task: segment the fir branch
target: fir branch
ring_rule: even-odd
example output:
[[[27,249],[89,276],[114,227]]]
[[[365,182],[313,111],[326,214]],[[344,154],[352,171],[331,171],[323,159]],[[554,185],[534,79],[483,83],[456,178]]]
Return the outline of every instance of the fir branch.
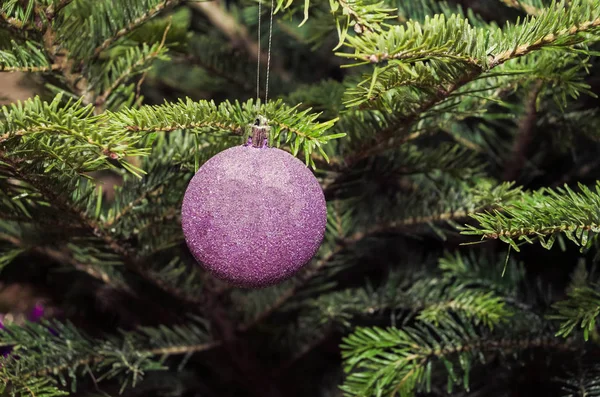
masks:
[[[5,358],[1,364],[4,371],[0,373],[0,378],[6,383],[14,382],[15,377],[21,381],[32,379],[63,379],[67,376],[73,379],[81,373],[96,373],[98,380],[126,376],[122,380],[123,388],[130,383],[134,386],[147,370],[160,370],[165,368],[162,363],[167,356],[184,354],[188,355],[212,349],[220,346],[220,342],[211,340],[202,323],[194,321],[188,324],[171,327],[141,327],[135,330],[101,338],[93,338],[85,334],[69,323],[64,324],[56,321],[39,324],[28,323],[23,328],[15,325],[7,326],[0,334],[0,345],[13,347],[14,351],[27,350],[29,354],[18,359],[11,357]],[[55,332],[50,333],[49,328]],[[160,358],[158,362],[154,357]]]
[[[41,397],[51,397],[64,396],[69,394],[68,392],[58,389],[50,379],[22,379],[19,377],[8,374],[6,369],[0,368],[1,373],[0,375],[5,381],[0,384],[0,393],[6,393],[7,396],[14,397]]]
[[[367,32],[371,33],[382,30],[381,26],[386,19],[394,18],[391,14],[395,9],[386,7],[385,2],[375,2],[360,0],[337,0],[330,3],[331,11],[336,21],[336,25],[339,38],[339,43],[334,49],[338,48],[344,43],[348,33],[349,28],[353,27],[355,33],[359,35]]]
[[[224,102],[217,106],[214,102],[203,101],[195,102],[188,98],[173,104],[167,103],[160,106],[145,106],[139,109],[127,109],[117,113],[109,113],[111,126],[119,130],[154,132],[160,131],[169,132],[178,130],[207,131],[222,131],[235,135],[243,135],[256,114],[256,104],[251,100],[241,104]],[[310,113],[310,109],[301,111],[296,107],[285,106],[281,101],[274,101],[262,106],[260,111],[269,121],[271,127],[270,140],[276,146],[289,145],[293,155],[297,155],[300,150],[304,151],[306,163],[315,165],[310,155],[316,150],[322,155],[326,155],[321,146],[330,140],[344,136],[346,134],[336,134],[326,135],[326,131],[332,127],[337,120],[333,120],[317,123],[318,114]]]
[[[148,19],[178,2],[180,0],[141,0],[135,3],[129,2],[117,6],[113,1],[103,1],[93,2],[93,7],[81,2],[74,2],[62,13],[66,15],[61,19],[59,24],[47,24],[43,36],[44,46],[48,55],[63,73],[64,79],[70,90],[83,99],[84,104],[94,104],[98,95],[90,84],[88,73],[84,75],[83,70],[77,60],[88,57],[96,58],[103,50],[107,49],[117,40]],[[120,6],[128,9],[127,13],[117,13]],[[94,52],[94,44],[99,45]],[[124,25],[121,29],[117,30],[120,25]],[[101,111],[97,108],[96,113]]]
[[[451,321],[452,318],[450,313],[457,313],[463,316],[477,325],[480,323],[490,329],[502,322],[508,320],[512,313],[505,305],[504,298],[497,296],[492,292],[475,291],[471,290],[460,291],[460,286],[457,293],[449,293],[450,296],[444,300],[424,307],[417,317],[418,320],[433,324],[437,327],[441,323]]]
[[[49,62],[48,58],[40,46],[35,42],[27,40],[23,42],[19,42],[12,40],[9,48],[0,49],[0,71],[9,72],[25,71],[30,72],[44,72],[60,70],[61,66],[58,64]]]
[[[461,228],[454,221],[500,207],[520,198],[521,191],[510,183],[497,184],[488,180],[480,180],[476,182],[455,182],[451,179],[429,175],[414,180],[415,186],[401,187],[407,193],[399,193],[389,198],[365,201],[367,197],[377,197],[380,193],[380,188],[369,183],[358,184],[348,191],[341,191],[339,195],[357,195],[350,201],[355,213],[354,238],[366,238],[389,233],[404,233],[408,234],[423,233],[423,227],[427,226],[438,234],[443,234],[442,226],[447,225],[450,229]],[[389,179],[383,177],[380,183],[385,184]]]
[[[254,61],[260,59],[262,63],[266,64],[268,60],[268,54],[264,51],[259,52],[259,48],[258,43],[251,39],[246,27],[236,21],[236,19],[221,6],[220,2],[209,1],[205,2],[192,2],[190,6],[202,12],[216,28],[220,30],[230,41],[234,47],[242,46],[250,59]],[[275,73],[285,82],[291,82],[291,75],[277,63],[271,65]]]
[[[467,84],[479,75],[479,70],[478,69],[465,73],[461,78],[444,88],[440,89],[426,101],[413,111],[411,115],[397,122],[391,123],[387,126],[377,133],[374,144],[364,149],[357,152],[346,158],[346,163],[351,164],[372,156],[390,147],[396,147],[411,140],[418,138],[425,133],[422,131],[417,131],[399,138],[393,138],[398,130],[404,129],[419,119],[420,115],[428,111],[448,97],[459,89]],[[389,140],[393,139],[393,146]]]
[[[126,35],[142,24],[169,8],[179,3],[182,0],[163,0],[152,8],[143,13],[129,22],[128,25],[115,32],[108,38],[103,41],[98,47],[94,49],[93,54],[94,57],[98,57],[101,53],[107,49],[115,42],[122,37]]]
[[[550,338],[531,335],[515,339],[480,335],[468,327],[456,324],[452,326],[441,326],[434,329],[419,325],[400,329],[392,328],[385,329],[377,328],[357,328],[354,333],[344,339],[342,345],[345,370],[348,374],[342,389],[349,395],[394,395],[411,396],[418,390],[427,390],[432,378],[432,364],[439,362],[445,365],[448,372],[448,381],[450,385],[461,382],[464,388],[469,388],[469,373],[472,361],[480,354],[516,352],[541,348],[567,352],[574,351],[579,348],[577,344]],[[454,365],[457,360],[461,365]]]
[[[539,81],[547,87],[553,87],[554,98],[559,106],[565,106],[566,96],[577,97],[581,92],[593,95],[582,82],[583,75],[587,69],[587,59],[572,52],[566,54],[555,51],[545,51],[514,60],[504,64],[495,73],[482,75],[430,108],[424,114],[414,113],[424,95],[438,95],[439,87],[447,84],[449,80],[441,75],[460,76],[465,72],[461,67],[431,60],[430,65],[418,63],[414,65],[413,70],[418,75],[416,79],[406,71],[393,69],[380,73],[381,80],[371,87],[357,86],[346,91],[351,100],[373,109],[374,114],[358,111],[345,113],[337,126],[348,132],[352,139],[343,141],[344,145],[350,144],[350,162],[353,157],[352,153],[357,153],[357,159],[364,158],[360,154],[377,144],[377,135],[372,134],[373,129],[380,131],[393,126],[401,115],[415,116],[413,123],[400,128],[385,141],[367,154],[375,154],[397,146],[410,140],[434,134],[441,131],[448,133],[456,140],[463,143],[465,134],[473,136],[467,142],[468,146],[474,146],[469,142],[474,140],[486,146],[486,138],[465,128],[463,121],[468,118],[476,118],[489,119],[505,115],[491,113],[490,108],[495,105],[511,106],[504,99],[518,92],[519,87]],[[410,85],[402,85],[408,80]],[[495,150],[488,146],[484,149]],[[386,111],[380,115],[381,109]]]
[[[582,33],[588,32],[593,33],[600,27],[600,17],[597,17],[592,20],[582,22],[578,24],[567,27],[554,33],[550,33],[530,43],[520,45],[514,48],[506,50],[490,57],[489,66],[489,70],[508,61],[528,54],[541,48],[555,44]],[[576,39],[573,44],[577,43]]]
[[[146,349],[148,350],[138,350],[138,354],[142,356],[160,356],[164,357],[168,356],[193,354],[214,349],[222,345],[222,341],[216,341],[212,342],[186,345],[176,345],[165,347]],[[72,368],[93,366],[94,364],[98,364],[110,357],[101,353],[89,355],[76,361],[42,369],[36,372],[22,373],[21,376],[26,379],[34,377],[45,377],[66,371]]]
[[[529,310],[529,305],[517,301],[515,297],[525,277],[525,270],[523,264],[515,261],[512,257],[507,261],[503,252],[496,254],[486,255],[484,251],[470,251],[462,255],[460,252],[450,253],[439,259],[438,266],[442,273],[442,279],[452,283],[456,283],[477,290],[494,292],[497,296],[503,296],[506,301],[525,312]]]
[[[511,245],[513,249],[519,251],[519,247],[516,241],[523,241],[531,244],[535,241],[539,241],[545,248],[550,249],[559,234],[563,234],[577,245],[587,247],[591,244],[593,236],[600,231],[600,221],[596,210],[600,204],[600,182],[592,189],[579,184],[580,193],[576,193],[568,187],[554,189],[543,189],[522,195],[520,200],[516,200],[499,206],[497,210],[470,215],[476,220],[479,225],[469,225],[465,227],[462,233],[468,235],[478,235],[486,239],[499,239]]]
[[[438,267],[441,272],[414,270],[422,267],[423,263],[417,262],[414,267],[404,265],[402,270],[392,270],[387,278],[376,287],[371,286],[324,293],[320,290],[320,295],[311,306],[315,306],[321,314],[317,317],[324,321],[330,321],[351,329],[358,316],[372,316],[378,313],[399,312],[409,313],[409,317],[436,326],[452,324],[457,318],[476,325],[483,325],[490,329],[505,323],[516,313],[515,308],[526,313],[532,308],[518,300],[516,293],[517,285],[523,281],[523,271],[513,262],[505,264],[505,258],[464,257],[458,253],[440,260]],[[503,279],[504,274],[509,280]]]
[[[319,275],[322,269],[335,259],[348,248],[379,233],[387,232],[413,225],[413,223],[419,220],[413,217],[403,221],[385,222],[371,226],[363,231],[358,231],[347,236],[346,228],[340,226],[342,221],[329,220],[329,227],[336,236],[334,245],[329,252],[307,269],[293,281],[292,285],[281,291],[275,299],[271,299],[269,304],[265,307],[251,319],[240,326],[238,330],[245,332],[263,322],[291,301],[311,280]],[[505,184],[486,190],[482,187],[474,190],[473,195],[475,202],[473,211],[482,211],[519,194],[519,189],[513,190],[510,184]],[[332,209],[330,217],[338,213]],[[457,211],[454,215],[461,215]],[[441,219],[446,221],[451,219]]]
[[[164,56],[166,50],[164,46],[167,34],[171,25],[167,25],[160,43],[150,46],[144,43],[141,49],[135,47],[128,50],[126,55],[119,57],[119,63],[115,64],[108,62],[103,71],[97,74],[103,76],[110,75],[112,80],[109,85],[105,83],[102,86],[100,91],[95,100],[95,105],[96,109],[102,109],[109,96],[128,79],[134,75],[145,71],[155,59],[166,59]]]
[[[19,165],[14,159],[10,159],[2,156],[2,152],[0,152],[0,160],[5,164],[9,165],[16,177],[34,187],[43,196],[46,201],[51,203],[59,209],[63,214],[63,216],[69,216],[77,221],[82,230],[87,230],[90,234],[98,236],[114,251],[118,254],[122,255],[129,253],[122,247],[110,236],[106,234],[101,234],[101,229],[97,221],[88,216],[86,212],[72,203],[64,194],[59,194],[50,189],[44,180],[33,175],[24,173],[20,170]],[[107,283],[126,292],[131,292],[130,288],[121,280],[114,280],[115,275],[110,275],[97,266],[83,264],[64,252],[40,245],[32,248],[33,251],[44,255],[63,264],[69,264],[78,270],[83,271],[91,276]],[[6,236],[9,241],[18,247],[29,248],[25,243],[15,237]]]
[[[6,121],[0,127],[0,148],[5,156],[10,156],[26,148],[35,148],[34,153],[28,153],[29,158],[41,158],[52,159],[56,162],[54,170],[64,168],[65,163],[80,173],[115,168],[111,161],[117,160],[133,171],[125,162],[124,157],[146,155],[150,150],[136,147],[143,137],[130,132],[107,128],[102,128],[103,118],[91,116],[93,110],[90,105],[82,107],[82,100],[76,101],[69,100],[63,103],[61,95],[57,95],[51,103],[43,102],[38,96],[24,102],[1,107]],[[47,145],[44,138],[49,136],[55,136]]]
[[[600,314],[600,293],[597,285],[592,284],[571,288],[567,293],[567,299],[556,302],[552,305],[556,312],[548,316],[549,319],[561,321],[560,328],[556,334],[558,336],[568,337],[574,331],[576,327],[580,327],[583,331],[583,338],[587,341],[590,334],[596,332],[597,318]]]
[[[148,199],[154,197],[158,197],[164,193],[165,187],[163,184],[159,184],[158,186],[152,189],[144,191],[143,193],[123,207],[103,223],[105,228],[109,228],[116,223],[122,218],[129,214],[134,208]]]
[[[188,42],[188,52],[179,56],[174,58],[174,62],[180,62],[199,67],[207,71],[211,76],[215,76],[237,87],[242,87],[246,92],[254,94],[256,91],[255,83],[248,80],[248,71],[250,67],[255,67],[255,65],[250,65],[250,61],[239,57],[239,51],[232,47],[205,35],[194,35]],[[260,92],[264,92],[264,87],[260,87]]]
[[[569,370],[557,378],[553,379],[553,384],[560,385],[561,393],[561,397],[596,397],[600,396],[600,368],[592,357],[583,356],[578,359],[575,368]]]
[[[580,33],[595,33],[600,26],[599,6],[584,2],[573,3],[568,9],[563,3],[546,10],[540,17],[530,19],[519,25],[510,26],[504,30],[497,28],[488,29],[471,27],[467,22],[454,16],[447,19],[441,15],[427,19],[422,26],[415,22],[409,22],[407,27],[396,27],[381,35],[371,34],[349,39],[349,45],[355,48],[355,54],[339,54],[365,62],[388,62],[387,66],[376,66],[376,72],[364,83],[374,87],[385,70],[396,68],[403,69],[413,76],[420,76],[409,63],[427,59],[439,66],[435,70],[430,66],[426,68],[430,76],[446,76],[440,82],[443,88],[434,87],[415,97],[416,105],[411,104],[409,111],[390,115],[390,122],[377,133],[374,145],[353,155],[348,161],[353,162],[368,157],[389,147],[389,140],[399,131],[404,131],[425,113],[444,101],[464,86],[510,60],[515,59],[549,46],[571,46],[586,40]],[[485,45],[484,35],[497,43],[495,53],[490,55]],[[447,55],[460,58],[464,61],[459,63],[457,58],[452,65],[444,60]],[[452,40],[453,36],[461,39]],[[459,70],[461,63],[463,70]]]

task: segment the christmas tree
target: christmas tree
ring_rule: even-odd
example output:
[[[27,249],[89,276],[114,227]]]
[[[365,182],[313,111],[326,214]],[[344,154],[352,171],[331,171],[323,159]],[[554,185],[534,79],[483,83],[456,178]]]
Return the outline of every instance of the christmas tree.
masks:
[[[5,396],[381,396],[600,396],[599,332],[600,286],[597,268],[600,225],[600,116],[597,95],[600,91],[600,2],[596,0],[448,0],[383,0],[277,1],[93,0],[1,0],[0,5],[0,72],[24,72],[38,94],[28,100],[6,104],[0,113],[0,305],[3,320],[0,335],[0,395]],[[199,266],[183,238],[181,203],[191,178],[213,155],[248,141],[256,116],[267,119],[269,144],[298,157],[318,179],[327,204],[327,224],[322,244],[312,260],[290,278],[267,288],[238,288]],[[235,205],[235,193],[222,199]]]

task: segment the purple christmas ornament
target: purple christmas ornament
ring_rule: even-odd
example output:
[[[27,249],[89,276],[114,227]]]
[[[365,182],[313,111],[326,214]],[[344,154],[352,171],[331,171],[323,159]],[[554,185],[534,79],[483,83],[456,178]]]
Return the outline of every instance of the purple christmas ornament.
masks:
[[[266,146],[266,127],[253,127],[253,143],[230,148],[214,156],[201,167],[192,179],[185,194],[182,209],[182,225],[187,245],[194,256],[203,266],[217,277],[241,287],[264,287],[275,284],[293,275],[314,256],[322,241],[326,225],[327,211],[323,192],[317,180],[312,173],[302,162],[283,150]]]

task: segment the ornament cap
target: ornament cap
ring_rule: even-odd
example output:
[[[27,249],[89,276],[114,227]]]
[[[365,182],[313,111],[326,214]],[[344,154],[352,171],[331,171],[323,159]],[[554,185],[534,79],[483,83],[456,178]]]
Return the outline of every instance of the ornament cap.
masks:
[[[251,146],[257,148],[263,148],[268,147],[268,139],[270,128],[267,124],[267,119],[262,116],[257,116],[256,120],[252,126],[252,133],[248,140],[246,146]]]

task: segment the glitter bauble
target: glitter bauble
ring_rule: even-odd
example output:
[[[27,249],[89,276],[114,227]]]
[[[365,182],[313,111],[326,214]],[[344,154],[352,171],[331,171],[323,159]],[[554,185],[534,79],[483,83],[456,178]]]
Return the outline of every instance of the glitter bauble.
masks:
[[[312,173],[302,162],[285,151],[276,148],[247,146],[232,147],[214,156],[201,167],[192,179],[185,194],[182,209],[182,225],[187,245],[194,256],[203,266],[217,277],[240,287],[265,287],[279,282],[293,275],[314,256],[322,241],[325,230],[327,214],[324,195],[319,183]]]

